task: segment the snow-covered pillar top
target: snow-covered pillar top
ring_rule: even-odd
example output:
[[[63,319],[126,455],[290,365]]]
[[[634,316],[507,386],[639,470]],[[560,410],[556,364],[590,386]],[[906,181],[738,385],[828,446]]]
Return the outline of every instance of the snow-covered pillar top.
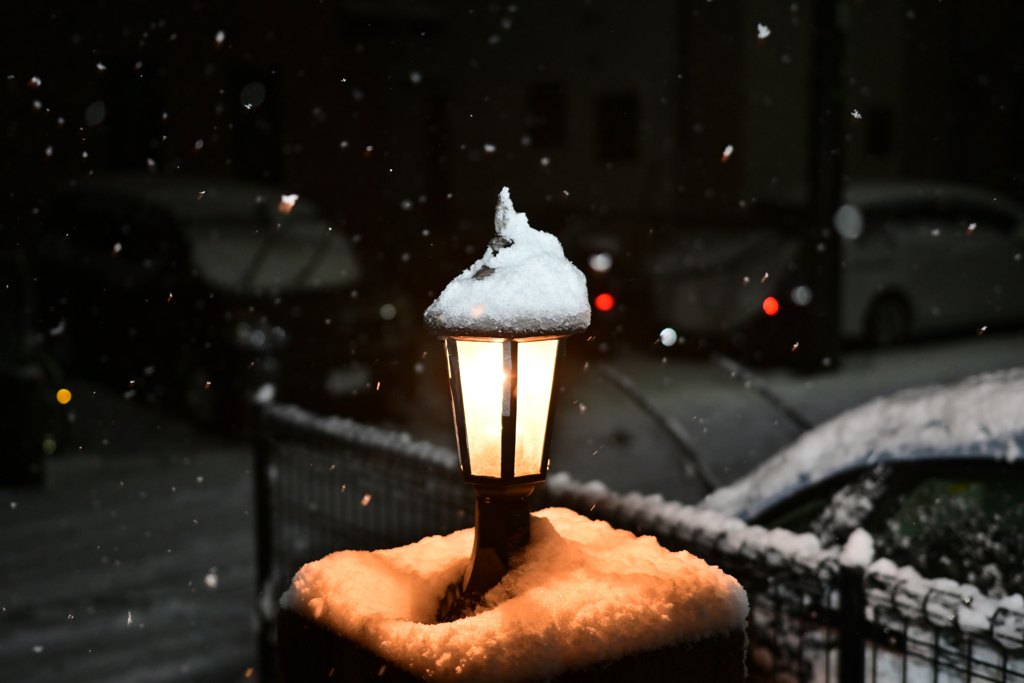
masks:
[[[482,257],[448,284],[437,299],[425,311],[424,318],[427,331],[442,336],[525,338],[574,334],[582,332],[589,326],[591,314],[585,277],[565,256],[560,243],[554,235],[530,227],[525,213],[515,213],[508,188],[504,187],[500,192],[495,214],[495,233]]]

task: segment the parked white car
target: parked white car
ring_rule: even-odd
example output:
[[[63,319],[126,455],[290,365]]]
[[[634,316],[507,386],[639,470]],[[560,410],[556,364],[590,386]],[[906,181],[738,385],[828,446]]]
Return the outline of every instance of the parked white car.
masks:
[[[1024,322],[1024,207],[985,189],[917,181],[850,185],[846,190],[845,203],[834,216],[834,227],[841,237],[840,332],[843,339],[885,345],[916,337]],[[775,217],[763,217],[747,227],[705,226],[682,231],[649,257],[647,266],[654,323],[672,328],[681,335],[721,340],[733,347],[731,352],[759,359],[789,353],[796,317],[817,295],[808,285],[801,242]]]
[[[841,334],[848,339],[862,339],[879,344],[894,343],[908,338],[1024,320],[1024,207],[986,190],[965,186],[924,183],[887,183],[849,186],[845,205],[835,214],[835,227],[843,238],[841,290]]]

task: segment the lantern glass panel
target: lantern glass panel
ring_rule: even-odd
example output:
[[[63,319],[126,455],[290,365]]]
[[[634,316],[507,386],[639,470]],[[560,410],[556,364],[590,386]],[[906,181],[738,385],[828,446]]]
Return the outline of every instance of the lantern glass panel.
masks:
[[[517,376],[517,408],[514,477],[541,474],[542,461],[554,372],[559,341],[553,339],[533,342],[522,342],[518,344]]]
[[[456,340],[466,427],[466,434],[470,463],[471,475],[501,478],[501,452],[502,414],[505,377],[503,349],[502,343],[483,342]]]

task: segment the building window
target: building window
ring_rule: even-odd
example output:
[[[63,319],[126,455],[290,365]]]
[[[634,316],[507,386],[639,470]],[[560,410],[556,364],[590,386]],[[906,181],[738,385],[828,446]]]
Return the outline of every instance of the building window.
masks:
[[[639,150],[639,108],[637,95],[632,93],[602,96],[597,101],[597,142],[600,161],[613,162],[632,160],[637,158]]]
[[[530,87],[527,94],[527,108],[526,131],[533,145],[540,147],[552,147],[561,144],[564,140],[565,133],[564,118],[564,89],[560,83],[545,83]]]

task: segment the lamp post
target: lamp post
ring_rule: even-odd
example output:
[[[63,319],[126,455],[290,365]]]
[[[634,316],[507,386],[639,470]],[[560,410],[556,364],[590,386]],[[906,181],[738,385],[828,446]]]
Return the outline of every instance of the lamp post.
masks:
[[[438,621],[453,621],[471,613],[487,591],[494,587],[508,571],[511,558],[529,542],[529,511],[527,497],[546,476],[549,465],[550,417],[553,409],[554,377],[558,357],[564,354],[565,338],[588,327],[590,314],[584,275],[564,258],[558,239],[529,227],[525,215],[515,213],[506,187],[500,194],[495,219],[496,234],[483,258],[454,280],[424,314],[427,330],[444,339],[460,463],[465,481],[476,489],[475,538],[472,558],[462,581],[450,587],[438,610]]]

